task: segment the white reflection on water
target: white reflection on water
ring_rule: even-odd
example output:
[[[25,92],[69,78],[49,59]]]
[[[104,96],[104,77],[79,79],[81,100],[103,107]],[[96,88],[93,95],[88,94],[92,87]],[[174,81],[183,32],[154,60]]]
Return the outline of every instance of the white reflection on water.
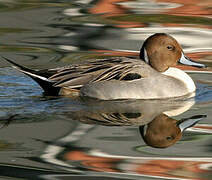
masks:
[[[80,12],[80,8],[72,8],[64,10],[64,12],[62,12],[66,15],[73,16],[79,16],[84,15],[84,14]]]
[[[135,14],[147,14],[160,13],[170,9],[177,8],[183,5],[175,3],[158,2],[150,0],[139,0],[137,1],[124,2],[118,3],[118,4],[122,5],[127,8],[131,9]]]
[[[212,36],[212,32],[210,29],[206,29],[187,27],[148,27],[144,28],[130,28],[126,29],[126,30],[128,34],[125,38],[132,40],[140,40],[142,41],[151,35],[155,33],[167,33],[173,36],[183,47],[184,51],[191,52],[200,52],[211,51],[212,49],[212,42],[210,38]]]

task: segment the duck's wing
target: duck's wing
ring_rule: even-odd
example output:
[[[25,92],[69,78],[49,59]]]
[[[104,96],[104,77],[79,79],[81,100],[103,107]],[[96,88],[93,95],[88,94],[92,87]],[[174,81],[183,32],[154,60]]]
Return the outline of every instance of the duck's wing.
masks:
[[[34,80],[42,87],[46,94],[53,95],[57,95],[62,87],[66,87],[66,89],[78,90],[84,85],[91,82],[96,82],[114,80],[125,81],[129,81],[146,77],[152,74],[154,70],[148,65],[140,59],[136,59],[123,57],[119,57],[107,59],[103,59],[90,61],[86,63],[81,64],[77,64],[69,66],[51,69],[35,70],[28,68],[18,64],[11,60],[5,57],[2,57],[7,61],[13,65],[16,69],[31,77]]]
[[[58,69],[56,73],[48,79],[55,82],[54,86],[59,87],[67,87],[72,89],[76,89],[81,87],[85,84],[92,82],[106,81],[115,79],[120,81],[124,80],[128,80],[128,81],[136,79],[144,78],[150,74],[149,69],[149,65],[140,60],[123,57],[118,57],[120,58],[103,59],[94,61],[90,61],[89,63],[74,65],[60,69]]]

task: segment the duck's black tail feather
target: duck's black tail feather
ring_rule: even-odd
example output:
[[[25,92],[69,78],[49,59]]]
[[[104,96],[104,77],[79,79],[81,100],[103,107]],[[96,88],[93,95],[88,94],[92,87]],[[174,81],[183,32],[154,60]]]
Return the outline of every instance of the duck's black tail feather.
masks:
[[[20,65],[9,59],[5,57],[1,57],[3,58],[12,65],[12,67],[16,68],[18,71],[22,72],[30,77],[39,84],[42,89],[43,89],[45,94],[48,95],[58,95],[60,88],[59,87],[55,87],[54,84],[55,82],[48,79],[48,78],[52,73],[51,71],[51,73],[47,70],[36,70],[30,69],[21,65]]]

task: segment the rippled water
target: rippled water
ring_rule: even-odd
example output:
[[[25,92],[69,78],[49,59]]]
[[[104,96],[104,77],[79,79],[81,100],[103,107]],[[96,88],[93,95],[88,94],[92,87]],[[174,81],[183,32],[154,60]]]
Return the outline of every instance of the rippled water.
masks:
[[[0,179],[124,179],[153,179],[157,178],[166,179],[212,179],[212,111],[212,88],[211,73],[189,72],[197,85],[197,96],[191,99],[162,101],[135,101],[129,100],[108,102],[62,97],[44,96],[40,87],[28,77],[10,67],[11,66],[0,57],[0,128]],[[0,11],[0,50],[1,56],[9,57],[18,63],[33,68],[51,68],[77,62],[81,62],[87,59],[111,56],[136,56],[144,40],[150,35],[157,32],[169,33],[179,41],[188,56],[211,67],[212,57],[212,43],[211,39],[212,31],[212,5],[211,1],[183,1],[179,0],[139,1],[116,0],[104,1],[81,0],[73,1],[46,1],[2,0]],[[188,126],[182,134],[178,129],[183,126]]]

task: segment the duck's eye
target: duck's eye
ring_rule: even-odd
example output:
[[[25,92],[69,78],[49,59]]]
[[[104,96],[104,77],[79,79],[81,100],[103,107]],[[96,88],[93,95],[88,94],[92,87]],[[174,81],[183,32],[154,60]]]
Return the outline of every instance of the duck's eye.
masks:
[[[169,136],[165,138],[169,141],[173,140],[173,137],[171,136]]]
[[[173,46],[169,45],[167,47],[168,50],[173,50],[175,48]]]

